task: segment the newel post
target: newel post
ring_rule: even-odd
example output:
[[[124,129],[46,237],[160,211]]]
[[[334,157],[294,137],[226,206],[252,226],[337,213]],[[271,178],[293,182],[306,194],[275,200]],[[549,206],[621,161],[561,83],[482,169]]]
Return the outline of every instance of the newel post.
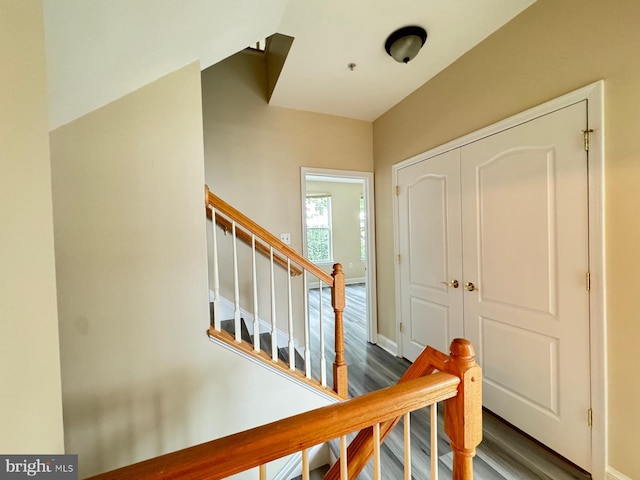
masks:
[[[481,368],[475,363],[475,351],[473,345],[467,339],[454,339],[450,347],[450,360],[446,365],[447,372],[458,376],[461,380],[458,389],[458,396],[445,401],[445,431],[451,440],[450,444],[453,452],[453,475],[452,480],[473,480],[473,458],[476,453],[476,448],[482,440],[482,375]]]
[[[345,306],[345,280],[341,263],[336,263],[333,268],[332,276],[334,280],[331,289],[332,306],[335,314],[335,360],[333,366],[334,389],[337,394],[343,398],[348,398],[348,384],[347,367],[344,357],[344,337],[343,314]]]

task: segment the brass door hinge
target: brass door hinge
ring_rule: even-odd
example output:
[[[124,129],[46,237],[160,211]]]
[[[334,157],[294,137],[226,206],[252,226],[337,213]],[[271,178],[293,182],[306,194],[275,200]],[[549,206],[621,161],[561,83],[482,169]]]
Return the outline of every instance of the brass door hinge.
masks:
[[[396,196],[399,196],[400,190],[400,189],[399,185],[396,185],[395,188],[395,192]]]
[[[401,257],[399,253],[397,256],[397,262],[399,265],[401,261]]]
[[[588,419],[588,426],[591,428],[593,425],[593,412],[591,408],[589,408],[587,413]]]
[[[591,129],[584,129],[586,130],[582,130],[584,138],[584,147],[585,151],[589,152],[590,142],[590,134],[595,130]]]
[[[590,291],[591,281],[590,276],[590,272],[587,272],[586,275],[586,290],[589,291]]]
[[[402,334],[403,330],[403,323],[401,322],[399,326],[400,331]]]

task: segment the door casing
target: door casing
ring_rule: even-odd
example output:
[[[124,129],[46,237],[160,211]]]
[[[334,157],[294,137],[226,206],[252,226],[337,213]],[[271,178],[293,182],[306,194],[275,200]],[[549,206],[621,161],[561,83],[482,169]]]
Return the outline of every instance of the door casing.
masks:
[[[395,255],[399,254],[399,207],[395,187],[398,183],[398,173],[399,169],[485,138],[583,100],[587,100],[588,128],[592,130],[589,139],[588,166],[589,208],[589,257],[591,281],[590,299],[591,401],[593,414],[592,435],[592,475],[594,480],[604,480],[608,463],[607,426],[607,382],[606,291],[605,237],[604,170],[604,80],[596,82],[496,123],[398,163],[392,166],[394,218],[394,235]],[[396,324],[396,332],[398,356],[402,356],[403,351],[402,340],[400,333],[401,314],[400,305],[400,276],[399,265],[396,264],[395,272]]]
[[[301,203],[303,251],[303,255],[307,255],[305,204],[306,196],[306,182],[307,176],[317,176],[336,179],[350,179],[363,181],[363,192],[365,197],[366,219],[366,242],[367,247],[366,270],[367,314],[367,341],[374,344],[378,343],[377,320],[376,270],[375,245],[375,214],[373,202],[374,196],[374,188],[373,173],[369,172],[330,169],[306,167],[301,167]]]

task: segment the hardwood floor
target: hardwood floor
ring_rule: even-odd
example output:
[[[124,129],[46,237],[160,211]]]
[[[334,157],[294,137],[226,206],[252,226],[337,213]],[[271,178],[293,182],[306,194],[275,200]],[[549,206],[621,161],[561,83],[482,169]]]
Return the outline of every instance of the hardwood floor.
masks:
[[[483,440],[474,459],[475,480],[547,479],[552,480],[577,479],[581,480],[590,479],[590,475],[577,468],[489,412],[483,412]],[[356,396],[395,384],[410,364],[407,360],[396,357],[374,345],[367,343],[367,331],[365,321],[364,285],[349,285],[347,289],[347,306],[343,315],[345,326],[345,355],[348,366],[350,396]],[[425,409],[411,414],[412,479],[430,479],[430,429],[429,410]],[[381,447],[383,466],[382,477],[390,480],[403,479],[403,426],[401,422]],[[443,427],[442,406],[439,406],[438,437],[439,479],[451,479],[452,454]],[[331,384],[331,365],[333,361],[333,322],[329,289],[323,289],[323,316],[325,323],[325,340],[327,348],[327,367],[328,383]],[[318,314],[319,295],[317,290],[310,290],[309,303],[312,323],[311,348],[315,359],[319,357]],[[371,478],[371,464],[358,478],[366,479]],[[319,368],[316,359],[314,368],[316,372]]]

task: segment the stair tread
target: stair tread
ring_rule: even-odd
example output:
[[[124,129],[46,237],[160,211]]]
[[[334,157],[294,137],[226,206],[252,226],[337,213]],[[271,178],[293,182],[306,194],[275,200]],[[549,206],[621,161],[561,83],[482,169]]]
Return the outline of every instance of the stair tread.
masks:
[[[295,367],[299,370],[304,371],[304,359],[298,351],[294,349],[295,351]],[[279,350],[279,358],[286,363],[289,364],[289,347],[280,347]]]
[[[260,333],[260,350],[271,356],[272,340],[272,335],[268,332]],[[249,344],[253,345],[253,336],[249,333],[244,317],[241,320],[241,339]],[[235,336],[235,320],[233,319],[221,320],[221,329],[233,336]],[[287,364],[289,364],[289,347],[278,347],[278,358]],[[295,365],[296,369],[304,372],[304,358],[296,348],[295,353]],[[211,308],[211,315],[213,320],[213,308]]]
[[[230,335],[235,336],[235,319],[230,319],[228,320],[223,320],[221,323],[221,329],[229,333]],[[242,340],[247,342],[252,343],[252,337],[249,333],[243,318],[241,321],[241,332],[240,332]]]

